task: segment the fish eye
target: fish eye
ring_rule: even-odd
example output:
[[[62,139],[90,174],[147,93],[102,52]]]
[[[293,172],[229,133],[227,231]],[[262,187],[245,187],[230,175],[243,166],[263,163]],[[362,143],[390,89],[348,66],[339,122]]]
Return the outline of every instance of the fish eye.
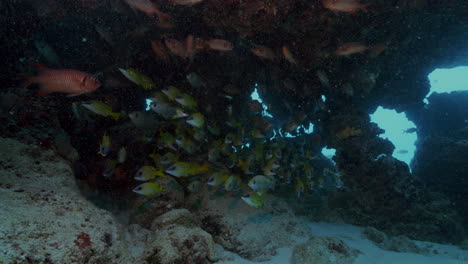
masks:
[[[213,176],[209,176],[211,177],[208,179],[208,182],[213,182],[214,181],[214,177]]]
[[[193,116],[190,116],[186,119],[189,121],[193,120],[194,119]]]
[[[135,188],[135,191],[140,191],[143,189],[141,188],[143,187],[139,186]]]
[[[254,186],[256,183],[255,179],[253,182]]]
[[[250,194],[246,193],[243,195],[243,198],[249,198],[250,196]]]
[[[140,171],[137,173],[139,177],[140,176],[143,174],[142,171]]]
[[[174,165],[171,166],[166,170],[170,171],[174,171],[176,169]]]

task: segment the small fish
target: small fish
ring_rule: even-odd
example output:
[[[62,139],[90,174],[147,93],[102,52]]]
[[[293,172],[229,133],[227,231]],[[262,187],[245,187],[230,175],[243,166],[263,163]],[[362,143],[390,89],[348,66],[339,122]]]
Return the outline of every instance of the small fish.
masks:
[[[156,89],[156,85],[155,84],[151,78],[141,73],[136,70],[131,68],[126,69],[119,68],[119,71],[128,79],[137,85],[145,89],[146,90]]]
[[[295,189],[297,197],[300,198],[304,193],[305,187],[304,189],[304,184],[301,179],[297,179],[295,186]]]
[[[386,50],[387,50],[388,46],[390,43],[390,41],[386,41],[388,42],[378,44],[374,46],[369,49],[368,56],[374,58],[378,56]]]
[[[113,160],[107,159],[104,164],[102,171],[102,175],[107,178],[112,176],[114,174],[117,163],[117,161]]]
[[[335,55],[340,56],[345,56],[357,53],[362,53],[368,49],[370,48],[360,42],[347,42],[349,43],[345,43],[338,47],[334,52]]]
[[[228,41],[220,39],[212,39],[206,42],[208,44],[209,48],[213,50],[224,51],[230,51],[234,48],[233,44]]]
[[[111,149],[111,143],[110,138],[105,132],[102,138],[102,141],[101,141],[98,154],[103,155],[101,156],[106,156],[110,153]]]
[[[173,86],[170,86],[165,89],[162,90],[162,94],[163,92],[167,97],[169,100],[173,101],[178,97],[182,94],[181,93],[179,89]]]
[[[410,151],[403,149],[400,150],[396,153],[401,154],[406,154]]]
[[[173,23],[169,20],[173,17],[172,16],[161,12],[159,9],[158,5],[149,0],[124,0],[128,5],[135,9],[143,12],[147,14],[148,16],[153,17],[153,15],[156,15],[159,20],[159,22],[160,26],[165,27],[171,27]]]
[[[221,134],[221,130],[218,124],[214,122],[210,123],[208,123],[207,128],[210,133],[216,136],[219,136]]]
[[[159,148],[167,148],[171,149],[176,150],[173,144],[174,144],[176,139],[175,138],[173,135],[168,132],[163,132],[165,133],[161,133],[159,137],[158,144]]]
[[[258,46],[251,48],[250,51],[255,55],[262,58],[270,60],[274,60],[275,59],[275,55],[272,49],[268,47],[258,45]]]
[[[93,92],[102,85],[97,79],[96,79],[87,73],[71,69],[51,69],[45,66],[37,64],[36,67],[40,70],[39,75],[25,78],[21,84],[21,88],[24,89],[35,83],[39,84],[40,90],[35,95],[41,95],[55,92],[66,93],[71,97]]]
[[[321,84],[325,87],[329,87],[330,85],[330,83],[327,75],[326,75],[325,71],[321,70],[318,70],[317,69],[316,74]]]
[[[217,186],[225,183],[229,176],[223,173],[215,172],[209,178],[207,182],[208,185],[213,186]]]
[[[280,164],[278,160],[273,158],[269,160],[268,160],[266,164],[263,168],[263,174],[269,176],[271,176],[277,174],[273,171],[280,167]],[[269,155],[272,156],[272,155],[273,154]]]
[[[187,187],[188,190],[192,193],[198,192],[201,188],[202,186],[201,182],[197,180],[198,181],[194,181],[190,183]]]
[[[192,34],[188,34],[186,38],[186,52],[187,56],[191,59],[189,60],[192,61],[195,50],[195,43],[194,36]]]
[[[171,53],[183,59],[189,58],[188,57],[188,56],[186,48],[183,43],[175,39],[165,39],[164,44],[165,42],[166,47],[171,51]]]
[[[158,123],[157,121],[150,112],[142,111],[134,111],[129,114],[129,117],[134,125],[139,128],[144,129],[148,129],[156,127]]]
[[[255,193],[245,193],[242,197],[241,199],[249,205],[255,208],[259,208],[263,207],[264,203],[264,202],[261,196]]]
[[[176,102],[188,109],[193,109],[197,108],[197,103],[195,99],[191,96],[187,94],[181,94],[175,98]]]
[[[124,163],[126,161],[127,153],[126,149],[125,147],[121,147],[119,151],[118,152],[118,160],[117,158],[118,163]]]
[[[151,40],[151,46],[154,53],[158,58],[165,62],[168,62],[170,59],[169,51],[162,41],[157,40],[153,40],[152,42]]]
[[[157,167],[163,167],[163,165],[161,161],[162,158],[160,154],[156,153],[152,153],[147,156],[152,159],[154,163]]]
[[[186,77],[191,86],[195,88],[201,88],[206,87],[206,84],[204,80],[197,74],[192,72],[193,73],[189,73]]]
[[[143,195],[149,196],[158,194],[162,192],[164,188],[163,187],[163,186],[157,183],[153,182],[146,182],[148,183],[144,183],[138,186],[133,189],[133,192]]]
[[[150,104],[150,108],[154,111],[160,115],[165,119],[168,120],[186,117],[189,116],[183,110],[177,107],[173,107],[173,106],[167,103],[163,102],[153,102]]]
[[[251,134],[252,137],[258,139],[266,138],[265,137],[265,135],[260,132],[261,131],[257,129],[253,129],[250,134]]]
[[[362,10],[365,12],[367,11],[367,7],[371,4],[361,4],[359,0],[322,0],[322,3],[325,8],[330,10],[342,12],[347,12],[353,14],[358,10]]]
[[[197,163],[187,162],[177,162],[164,171],[167,173],[173,176],[178,177],[186,177],[194,175],[202,174],[208,172],[209,170],[208,164],[205,164],[201,165]]]
[[[175,154],[171,152],[166,152],[161,158],[161,163],[165,165],[177,162],[178,160],[178,156]]]
[[[117,113],[112,111],[112,107],[102,102],[94,100],[91,101],[82,103],[82,106],[98,115],[105,116],[105,117],[109,116],[113,118],[117,121],[120,117],[120,113]]]
[[[294,57],[293,55],[287,46],[283,46],[282,49],[282,53],[286,60],[290,62],[292,64],[297,64],[297,62]]]
[[[165,177],[165,175],[161,169],[153,167],[154,166],[142,166],[136,173],[134,179],[138,181],[147,181],[153,179],[157,177]]]
[[[404,133],[413,133],[417,132],[417,128],[415,127],[413,128],[409,128],[405,130],[404,129]]]
[[[197,128],[202,128],[204,125],[205,121],[205,117],[200,113],[194,113],[187,118],[186,122],[191,125]]]
[[[230,175],[227,179],[225,183],[224,184],[224,189],[227,191],[233,191],[239,188],[240,186],[241,180],[240,176]]]
[[[247,183],[249,187],[260,195],[264,194],[268,189],[274,189],[275,182],[274,178],[270,176],[258,175],[254,177]]]
[[[204,0],[170,0],[170,3],[177,5],[193,5],[201,2]]]

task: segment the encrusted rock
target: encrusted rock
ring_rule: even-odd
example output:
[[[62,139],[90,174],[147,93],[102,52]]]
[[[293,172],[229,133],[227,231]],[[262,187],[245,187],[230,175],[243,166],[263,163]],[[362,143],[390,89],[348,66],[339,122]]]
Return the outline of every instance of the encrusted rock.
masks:
[[[372,227],[367,227],[363,232],[366,237],[370,240],[376,243],[381,243],[388,239],[387,238],[386,234]]]
[[[68,164],[51,150],[44,150],[36,146],[23,144],[13,139],[0,138],[0,194],[1,206],[0,223],[0,263],[82,263],[86,260],[106,260],[106,263],[114,263],[111,256],[122,226],[115,221],[111,213],[96,207],[82,196],[76,186],[72,172]]]
[[[350,264],[355,263],[356,258],[361,251],[351,248],[340,239],[328,237],[310,237],[309,240],[302,244],[295,246],[293,252],[291,259],[291,264]]]
[[[166,264],[181,263],[202,263],[216,258],[215,244],[211,235],[200,228],[190,225],[192,217],[189,211],[185,209],[175,209],[159,217],[153,221],[152,228],[155,231],[150,243],[147,246],[144,254],[146,260],[150,263]]]
[[[191,226],[193,225],[193,219],[191,213],[186,209],[174,209],[160,216],[153,221],[151,225],[151,230],[156,231],[161,229],[170,225],[174,225]]]

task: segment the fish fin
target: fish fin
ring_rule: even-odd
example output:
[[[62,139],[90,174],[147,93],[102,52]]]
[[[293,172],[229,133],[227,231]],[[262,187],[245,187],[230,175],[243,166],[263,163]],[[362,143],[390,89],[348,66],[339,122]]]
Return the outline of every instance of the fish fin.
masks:
[[[111,114],[113,118],[117,121],[118,121],[120,117],[120,113],[113,113]]]
[[[38,96],[54,92],[54,91],[51,90],[44,87],[41,87],[39,91],[34,95],[37,96]]]
[[[40,70],[49,70],[51,69],[46,66],[38,63],[33,65],[35,66],[35,67]]]
[[[81,93],[71,93],[73,94],[68,94],[67,97],[73,97],[81,95]]]
[[[174,27],[174,24],[172,20],[172,15],[167,14],[160,11],[158,11],[156,12],[157,16],[157,21],[156,23],[162,28],[170,28]]]

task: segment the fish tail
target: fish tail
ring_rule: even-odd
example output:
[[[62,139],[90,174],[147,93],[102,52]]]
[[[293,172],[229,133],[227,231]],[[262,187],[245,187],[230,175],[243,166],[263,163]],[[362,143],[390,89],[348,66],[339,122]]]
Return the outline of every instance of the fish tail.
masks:
[[[35,77],[28,76],[24,76],[20,75],[17,77],[21,80],[20,83],[20,89],[23,90],[30,86],[31,84],[35,83]]]
[[[119,119],[121,114],[119,113],[111,113],[111,115],[117,122]]]

